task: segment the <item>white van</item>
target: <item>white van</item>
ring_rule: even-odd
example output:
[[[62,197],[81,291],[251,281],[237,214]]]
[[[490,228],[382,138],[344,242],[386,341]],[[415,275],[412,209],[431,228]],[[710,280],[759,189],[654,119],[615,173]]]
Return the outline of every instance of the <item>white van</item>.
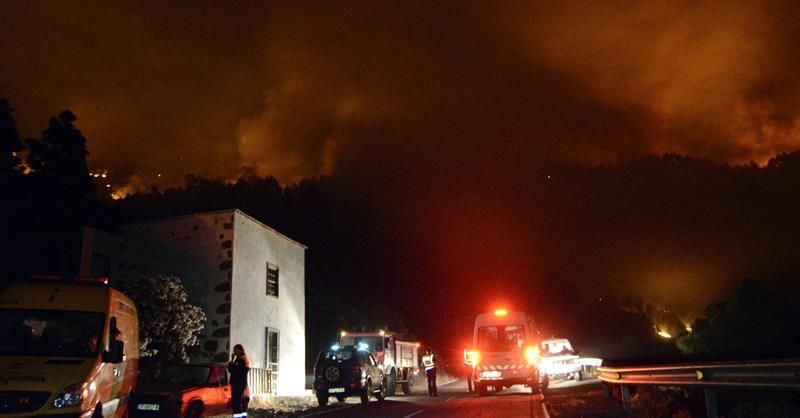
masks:
[[[138,317],[134,303],[120,292],[107,286],[105,280],[75,279],[66,283],[56,278],[45,282],[23,283],[13,284],[0,291],[0,415],[14,417],[55,416],[120,418],[125,415],[129,396],[135,388],[138,371]]]
[[[509,312],[504,309],[498,309],[491,313],[482,313],[477,316],[474,329],[473,348],[470,353],[472,360],[474,382],[479,395],[486,395],[489,386],[497,390],[519,384],[530,387],[533,393],[539,393],[539,375],[537,366],[540,358],[539,351],[539,333],[532,318],[522,312]]]

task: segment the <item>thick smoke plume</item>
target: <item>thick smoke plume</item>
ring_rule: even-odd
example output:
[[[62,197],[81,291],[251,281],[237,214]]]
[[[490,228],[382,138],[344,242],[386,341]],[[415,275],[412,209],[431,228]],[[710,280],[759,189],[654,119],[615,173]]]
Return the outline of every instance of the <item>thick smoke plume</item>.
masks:
[[[545,205],[529,186],[547,177],[546,164],[615,164],[655,153],[673,152],[729,163],[765,162],[776,153],[798,149],[800,138],[800,30],[797,3],[776,1],[542,2],[349,2],[126,2],[5,2],[0,5],[0,96],[8,98],[16,109],[22,133],[37,136],[49,116],[70,107],[89,142],[91,166],[111,169],[117,181],[142,189],[151,184],[179,184],[186,174],[232,178],[244,173],[275,176],[284,184],[324,174],[374,214],[405,258],[424,265],[430,277],[451,277],[438,283],[443,288],[478,279],[492,281],[546,276],[559,251],[540,239],[548,226]],[[639,283],[648,294],[680,294],[709,273],[684,256],[679,263],[647,263],[644,255],[632,269],[647,270],[653,284]],[[715,269],[713,277],[729,274]]]

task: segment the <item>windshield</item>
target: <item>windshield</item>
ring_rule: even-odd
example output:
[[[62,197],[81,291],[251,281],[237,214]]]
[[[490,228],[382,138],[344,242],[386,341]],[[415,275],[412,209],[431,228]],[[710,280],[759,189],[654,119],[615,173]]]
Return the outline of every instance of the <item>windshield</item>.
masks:
[[[2,309],[0,313],[0,355],[7,356],[88,357],[97,357],[101,339],[105,316],[101,313],[47,310],[30,310]]]
[[[362,343],[366,344],[369,350],[373,352],[379,351],[383,351],[383,337],[379,336],[345,336],[341,338],[341,346],[353,346],[358,347]]]
[[[319,357],[317,359],[317,364],[321,364],[334,361],[339,363],[352,359],[355,352],[355,350],[341,349],[343,350],[329,350],[319,353]]]
[[[319,356],[318,361],[327,360],[338,361],[351,359],[353,356],[353,350],[341,349],[343,350],[335,350],[325,351],[321,352]]]
[[[525,328],[521,325],[501,325],[499,326],[488,326],[478,328],[478,333],[477,344],[479,350],[488,352],[505,351],[516,349],[523,349],[525,342]]]
[[[543,350],[545,355],[560,355],[573,354],[574,351],[571,345],[568,341],[549,341],[542,344],[545,349]]]
[[[201,386],[208,383],[209,372],[209,368],[205,367],[185,366],[174,366],[166,369],[156,378],[154,380],[158,382],[162,382],[171,384],[186,385]]]

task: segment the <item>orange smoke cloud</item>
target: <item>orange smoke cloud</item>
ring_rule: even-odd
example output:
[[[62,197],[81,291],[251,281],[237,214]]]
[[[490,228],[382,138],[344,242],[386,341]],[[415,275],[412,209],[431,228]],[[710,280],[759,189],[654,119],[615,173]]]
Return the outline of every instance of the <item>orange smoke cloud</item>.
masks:
[[[786,66],[786,53],[794,42],[786,40],[775,25],[775,14],[781,12],[766,2],[676,2],[622,2],[560,2],[532,5],[509,21],[526,45],[526,51],[531,60],[544,62],[551,67],[580,79],[597,98],[615,106],[633,104],[647,110],[658,122],[640,138],[653,153],[674,152],[706,157],[731,163],[743,163],[753,160],[762,162],[780,152],[797,149],[800,144],[796,120],[800,112],[797,102],[786,108],[780,96],[798,97],[798,86],[795,79],[773,98],[754,97],[763,86],[783,77],[776,69]]]

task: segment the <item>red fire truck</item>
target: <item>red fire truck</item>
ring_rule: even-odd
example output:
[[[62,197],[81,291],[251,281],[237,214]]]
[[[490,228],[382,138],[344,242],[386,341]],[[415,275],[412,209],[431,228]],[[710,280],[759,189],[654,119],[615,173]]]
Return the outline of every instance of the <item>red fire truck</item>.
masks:
[[[380,330],[376,332],[362,332],[342,331],[340,337],[340,346],[354,346],[368,349],[384,372],[386,382],[387,396],[394,396],[397,384],[401,385],[405,395],[411,394],[414,378],[418,372],[419,350],[420,343],[412,341],[400,334]]]

